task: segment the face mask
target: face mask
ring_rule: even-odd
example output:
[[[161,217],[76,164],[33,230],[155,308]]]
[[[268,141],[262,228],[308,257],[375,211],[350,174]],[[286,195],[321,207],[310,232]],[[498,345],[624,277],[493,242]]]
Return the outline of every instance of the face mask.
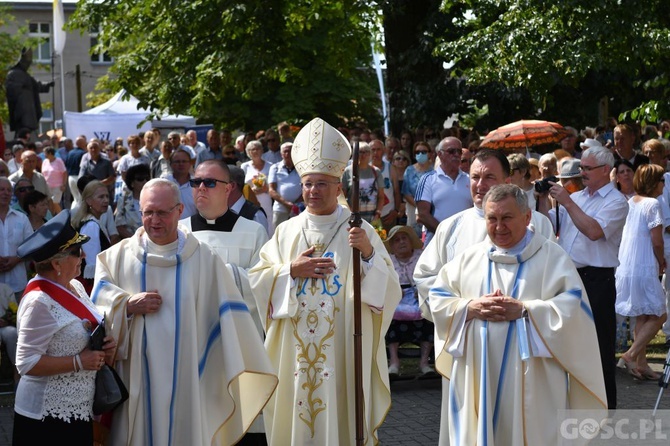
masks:
[[[419,164],[425,164],[428,160],[428,154],[424,153],[420,153],[416,154],[416,159]]]

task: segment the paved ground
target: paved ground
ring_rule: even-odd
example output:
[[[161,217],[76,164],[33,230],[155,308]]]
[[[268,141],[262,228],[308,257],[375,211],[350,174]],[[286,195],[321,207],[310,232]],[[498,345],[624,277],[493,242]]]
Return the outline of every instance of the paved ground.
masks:
[[[438,441],[440,415],[441,379],[425,379],[423,380],[406,380],[394,381],[391,386],[392,390],[393,405],[380,431],[380,440],[383,445],[397,446],[436,445]],[[659,389],[656,381],[637,381],[620,370],[617,374],[619,409],[653,409]],[[12,397],[0,396],[0,446],[11,445],[11,435],[13,418]],[[664,394],[659,409],[670,410],[670,388]],[[662,363],[656,362],[651,365],[656,371],[662,371]]]

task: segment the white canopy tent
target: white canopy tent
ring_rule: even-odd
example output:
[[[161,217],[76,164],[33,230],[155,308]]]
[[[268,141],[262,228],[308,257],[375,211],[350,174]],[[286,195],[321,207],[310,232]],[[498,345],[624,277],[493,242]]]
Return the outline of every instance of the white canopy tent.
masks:
[[[153,127],[167,129],[182,129],[195,126],[196,120],[192,116],[163,114],[158,118],[143,123],[138,127],[140,123],[146,120],[151,111],[139,107],[139,101],[131,95],[127,100],[121,99],[126,93],[122,90],[105,103],[81,113],[64,111],[64,120],[65,134],[72,138],[84,134],[88,139],[95,138],[111,141],[119,137],[126,139],[129,135],[148,130]]]

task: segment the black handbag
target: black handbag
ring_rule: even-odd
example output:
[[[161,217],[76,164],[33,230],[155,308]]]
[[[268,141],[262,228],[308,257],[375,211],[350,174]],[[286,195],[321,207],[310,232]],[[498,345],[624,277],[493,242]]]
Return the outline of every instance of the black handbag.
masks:
[[[93,404],[93,414],[98,415],[112,411],[128,399],[129,395],[127,390],[123,382],[120,377],[114,369],[106,364],[97,372],[95,383],[95,392]]]
[[[104,364],[100,370],[96,373],[95,388],[95,393],[93,403],[93,414],[98,415],[112,411],[128,399],[129,395],[127,390],[122,380],[114,368]],[[102,321],[91,334],[91,349],[96,350],[102,350],[102,341],[105,336],[105,317]]]

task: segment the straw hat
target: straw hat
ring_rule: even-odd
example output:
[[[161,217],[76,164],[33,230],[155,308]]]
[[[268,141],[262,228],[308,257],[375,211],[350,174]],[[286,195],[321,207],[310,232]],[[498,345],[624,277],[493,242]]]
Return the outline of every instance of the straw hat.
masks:
[[[403,226],[399,225],[393,227],[390,231],[384,243],[389,253],[393,255],[393,250],[390,243],[394,236],[402,232],[408,235],[410,239],[413,249],[420,249],[424,246],[421,241],[412,227],[408,226]]]
[[[300,130],[294,141],[291,156],[296,169],[301,177],[308,174],[323,174],[332,176],[340,179],[351,155],[351,148],[348,141],[338,130],[319,118],[315,118]]]

